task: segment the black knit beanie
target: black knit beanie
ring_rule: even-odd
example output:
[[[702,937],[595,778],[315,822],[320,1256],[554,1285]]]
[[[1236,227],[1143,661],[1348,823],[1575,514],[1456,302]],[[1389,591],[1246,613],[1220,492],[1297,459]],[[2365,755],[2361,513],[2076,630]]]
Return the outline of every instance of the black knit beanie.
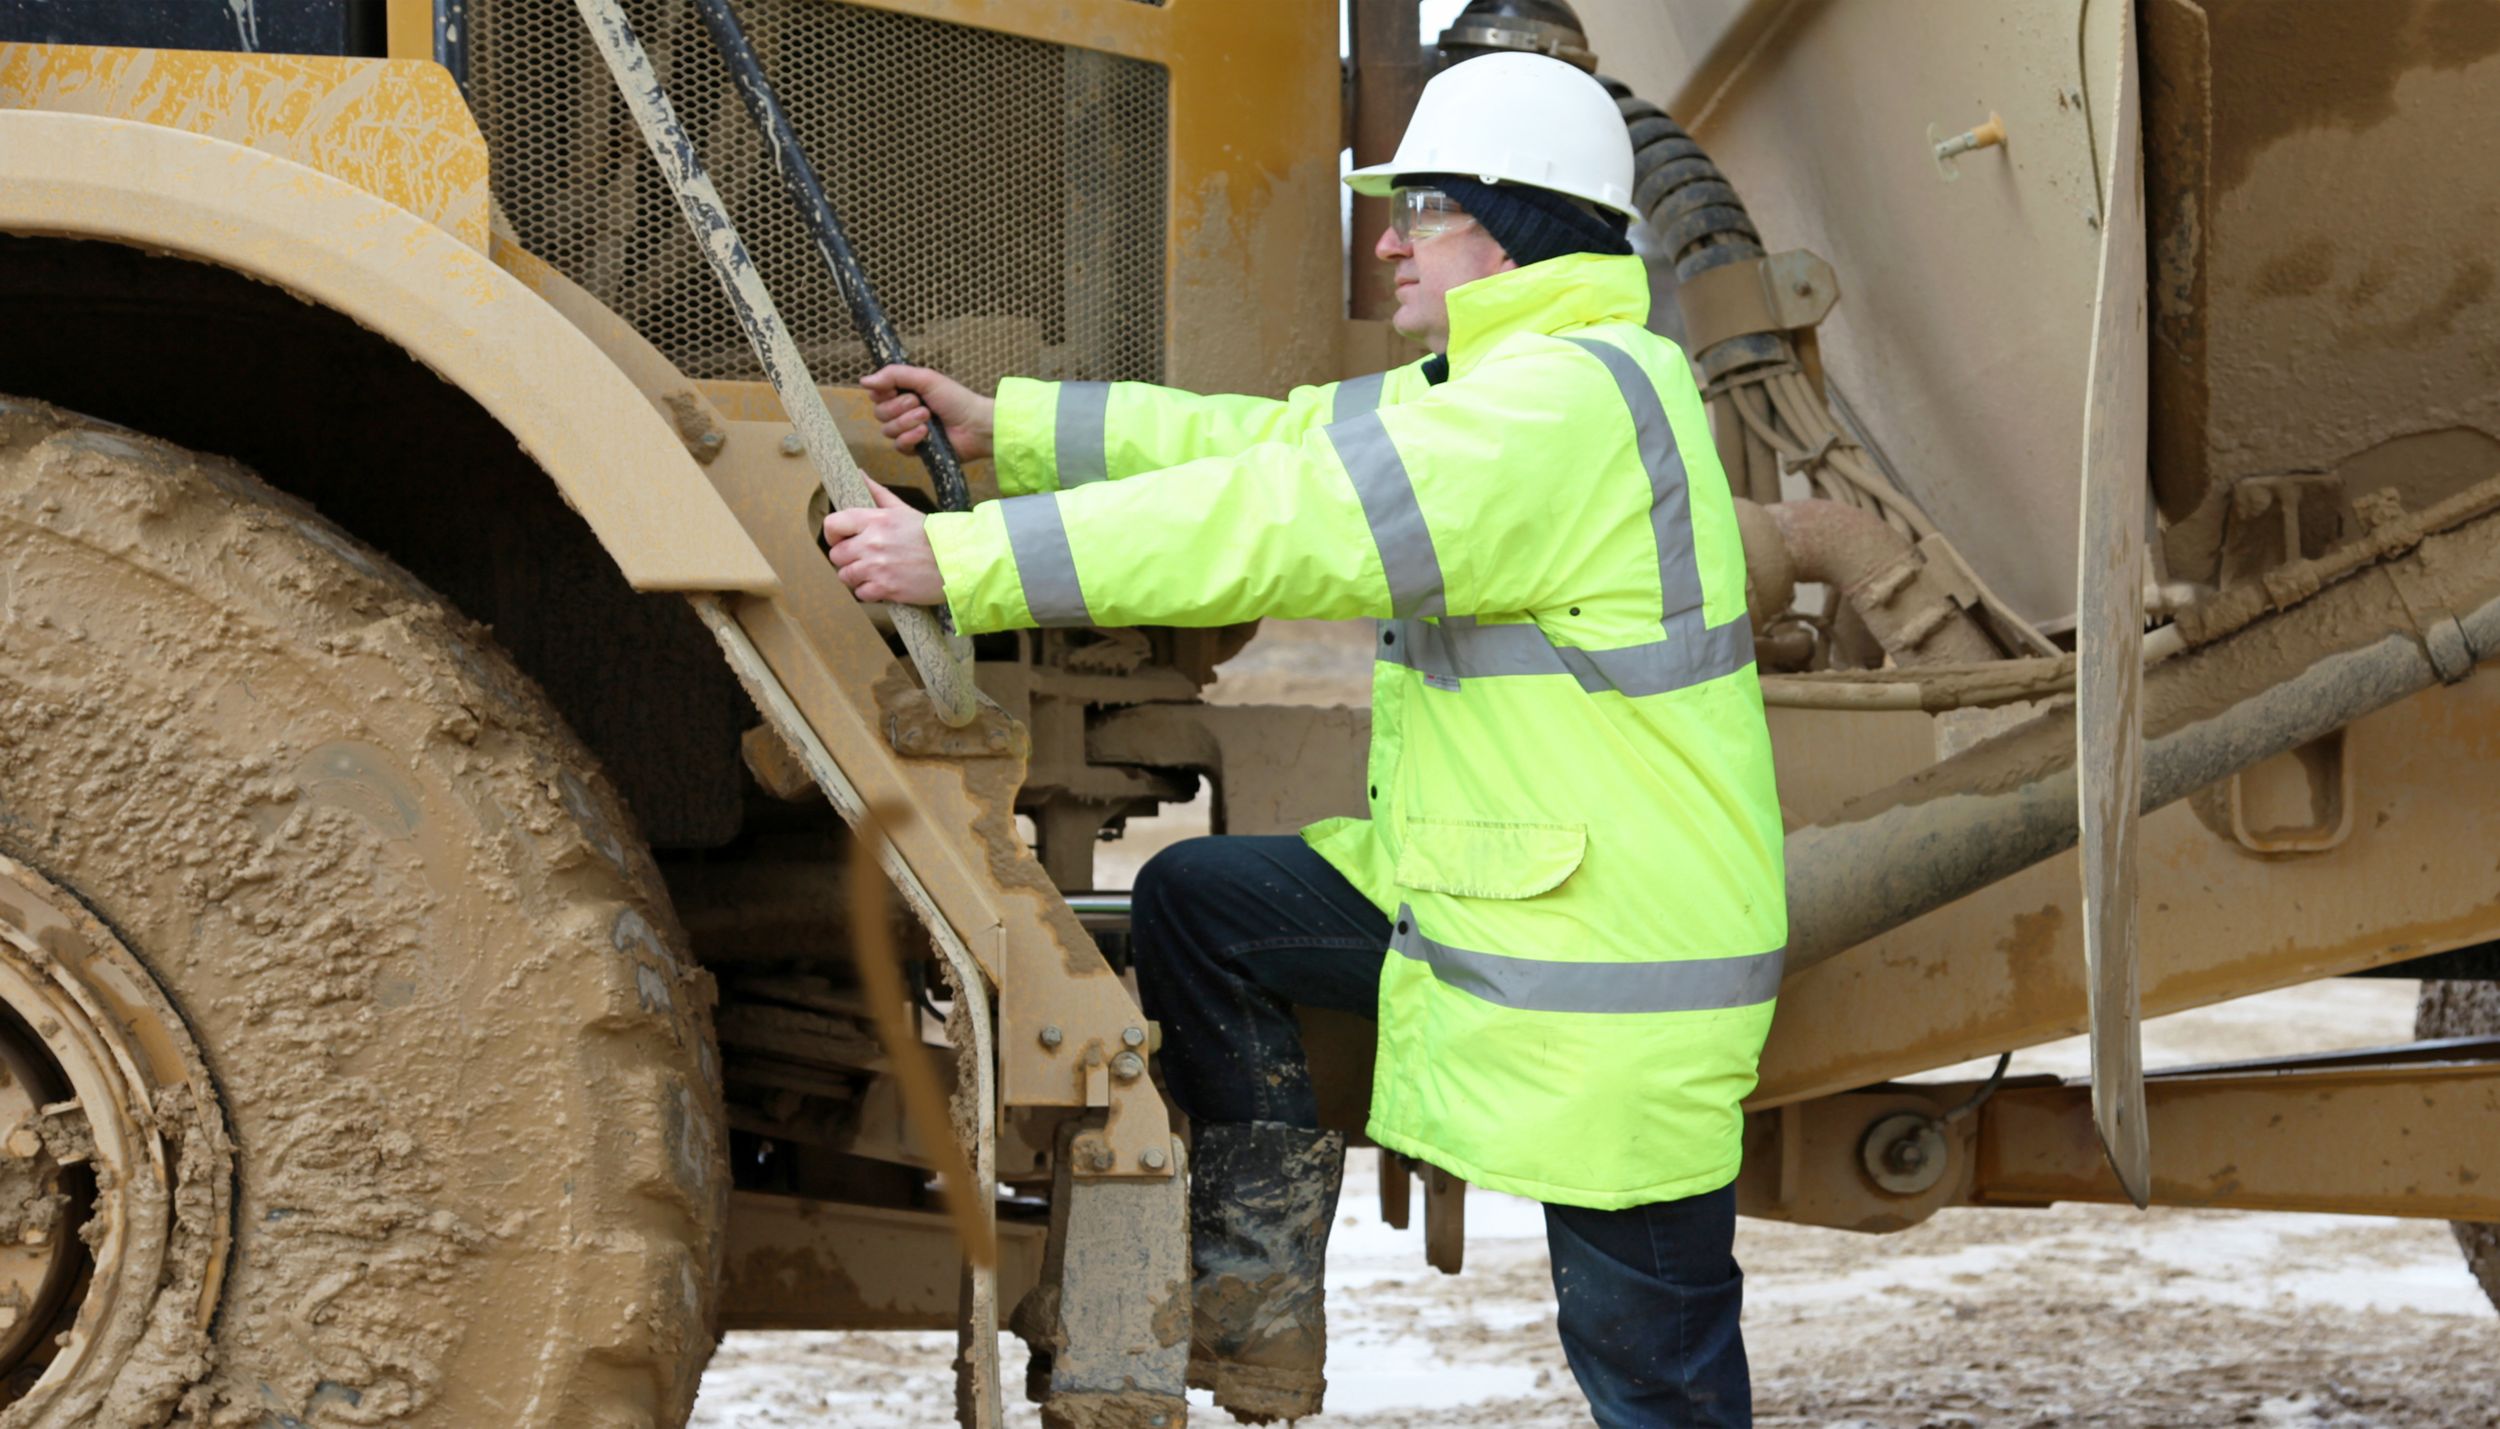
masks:
[[[1394,180],[1399,187],[1430,187],[1440,189],[1476,219],[1519,267],[1574,253],[1625,255],[1632,251],[1625,236],[1627,221],[1619,215],[1594,210],[1556,191],[1523,185],[1493,184],[1454,174],[1400,174]]]

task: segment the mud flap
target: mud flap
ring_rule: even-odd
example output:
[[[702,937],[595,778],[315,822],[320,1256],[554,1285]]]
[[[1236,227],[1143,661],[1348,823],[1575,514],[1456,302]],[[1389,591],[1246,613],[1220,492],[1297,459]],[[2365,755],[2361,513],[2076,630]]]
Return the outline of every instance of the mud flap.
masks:
[[[2083,457],[2078,582],[2076,713],[2079,818],[2094,1120],[2116,1178],[2137,1207],[2148,1205],[2151,1176],[2140,1036],[2136,846],[2143,780],[2142,683],[2148,441],[2146,260],[2134,39],[2131,19],[2121,11],[2112,153],[2109,159]]]
[[[1138,1179],[1078,1179],[1073,1173],[1079,1120],[1060,1128],[1051,1219],[1040,1283],[1015,1309],[1009,1326],[1032,1348],[1026,1395],[1042,1406],[1045,1429],[1180,1429],[1187,1421],[1185,1385],[1192,1317],[1185,1152],[1177,1137],[1171,1145],[1176,1175]]]

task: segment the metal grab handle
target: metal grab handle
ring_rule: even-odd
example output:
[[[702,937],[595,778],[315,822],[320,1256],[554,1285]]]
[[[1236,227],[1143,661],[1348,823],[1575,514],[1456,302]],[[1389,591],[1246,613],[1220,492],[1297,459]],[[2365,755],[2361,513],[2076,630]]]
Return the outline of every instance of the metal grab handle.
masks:
[[[741,326],[796,430],[833,506],[845,509],[875,505],[867,480],[851,456],[827,406],[660,83],[618,0],[575,0],[578,8],[692,231],[697,246],[719,280]],[[898,605],[894,623],[941,718],[950,726],[968,724],[978,709],[969,642],[949,629],[934,610]]]
[[[715,42],[736,90],[765,137],[801,219],[815,243],[851,313],[856,332],[878,366],[909,362],[905,344],[879,301],[789,117],[777,97],[728,0],[695,0],[695,7]],[[969,510],[970,494],[960,461],[942,423],[931,410],[929,432],[919,451],[943,510]]]

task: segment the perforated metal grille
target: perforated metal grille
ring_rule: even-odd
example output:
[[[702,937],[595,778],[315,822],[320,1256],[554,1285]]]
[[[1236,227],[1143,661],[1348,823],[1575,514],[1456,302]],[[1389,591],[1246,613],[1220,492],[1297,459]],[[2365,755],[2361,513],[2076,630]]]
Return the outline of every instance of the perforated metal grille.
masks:
[[[986,391],[1003,375],[1155,380],[1161,376],[1168,85],[1161,65],[826,0],[743,0],[737,11],[913,358],[945,368]],[[758,379],[762,375],[569,0],[472,0],[471,98],[489,144],[493,193],[523,244],[621,314],[693,377]],[[627,0],[626,8],[747,244],[820,382],[845,382],[864,369],[865,350],[699,20],[686,0]]]

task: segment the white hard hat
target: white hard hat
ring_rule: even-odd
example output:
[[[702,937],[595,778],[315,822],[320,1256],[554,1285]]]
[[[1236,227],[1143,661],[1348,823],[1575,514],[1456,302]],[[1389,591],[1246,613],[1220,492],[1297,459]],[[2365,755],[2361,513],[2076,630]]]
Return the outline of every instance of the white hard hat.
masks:
[[[1388,194],[1398,174],[1447,173],[1553,190],[1638,220],[1633,208],[1634,160],[1627,128],[1612,98],[1597,80],[1568,63],[1535,53],[1509,52],[1470,58],[1439,73],[1425,85],[1392,160],[1351,172],[1345,182],[1367,196]]]

